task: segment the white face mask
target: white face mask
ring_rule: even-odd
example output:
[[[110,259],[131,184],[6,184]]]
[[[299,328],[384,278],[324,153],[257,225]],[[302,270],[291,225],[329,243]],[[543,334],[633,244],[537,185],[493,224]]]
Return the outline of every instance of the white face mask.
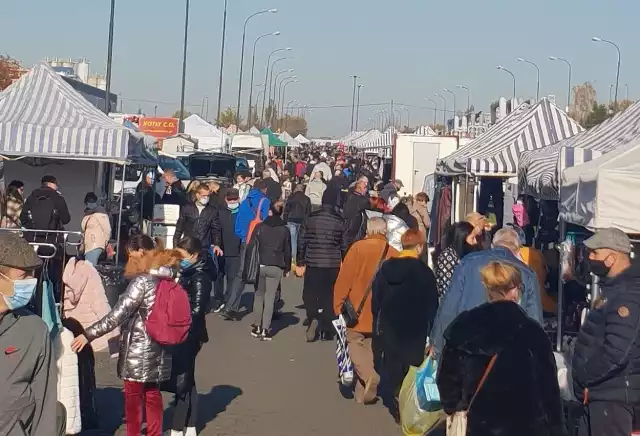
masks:
[[[238,208],[239,207],[239,203],[228,203],[227,205],[230,210],[234,210]]]
[[[206,206],[209,202],[209,197],[203,197],[198,200],[201,205]]]

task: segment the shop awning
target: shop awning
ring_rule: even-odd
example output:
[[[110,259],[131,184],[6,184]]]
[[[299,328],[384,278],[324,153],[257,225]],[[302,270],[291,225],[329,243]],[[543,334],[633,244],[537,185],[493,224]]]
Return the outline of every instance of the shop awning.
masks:
[[[269,146],[276,147],[283,147],[287,145],[287,143],[281,140],[268,128],[264,128],[261,132],[261,134],[266,135],[268,136],[269,144]]]

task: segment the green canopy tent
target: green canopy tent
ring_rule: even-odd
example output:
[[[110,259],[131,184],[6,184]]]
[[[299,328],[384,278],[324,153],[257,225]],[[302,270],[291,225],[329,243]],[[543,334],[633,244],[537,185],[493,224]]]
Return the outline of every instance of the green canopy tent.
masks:
[[[267,135],[269,140],[269,146],[276,147],[284,147],[288,144],[287,143],[281,140],[268,128],[264,128],[261,132],[262,135]]]

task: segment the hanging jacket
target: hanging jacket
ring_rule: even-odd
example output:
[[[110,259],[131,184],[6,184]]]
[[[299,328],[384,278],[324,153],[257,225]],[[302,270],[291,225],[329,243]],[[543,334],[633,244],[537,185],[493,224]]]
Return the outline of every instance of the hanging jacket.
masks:
[[[63,308],[64,318],[73,318],[82,325],[85,329],[97,322],[110,312],[111,308],[108,301],[101,277],[95,268],[91,263],[73,257],[68,261],[63,274],[63,281],[65,285]],[[114,353],[117,349],[117,343],[120,332],[118,328],[95,340],[92,344],[92,348],[96,351],[100,351],[108,349]]]
[[[159,270],[153,270],[148,274],[140,275],[131,280],[127,288],[111,311],[98,322],[86,329],[85,336],[91,341],[107,334],[119,326],[121,330],[119,355],[117,367],[118,376],[124,380],[145,383],[159,383],[169,379],[171,372],[171,352],[153,341],[146,331],[145,324],[155,301],[156,291],[160,278],[171,278],[171,270],[166,267]]]
[[[79,433],[82,429],[82,420],[80,408],[81,407],[79,381],[78,356],[71,348],[71,344],[74,339],[74,335],[68,330],[63,328],[53,341],[53,348],[55,355],[58,372],[57,383],[57,398],[59,402],[63,404],[66,410],[66,435],[74,435]]]

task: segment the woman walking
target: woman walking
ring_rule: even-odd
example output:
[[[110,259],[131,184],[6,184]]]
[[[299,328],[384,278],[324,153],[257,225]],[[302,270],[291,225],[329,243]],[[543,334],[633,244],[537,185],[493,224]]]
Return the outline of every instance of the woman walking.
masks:
[[[272,341],[273,333],[271,325],[277,293],[282,277],[287,275],[291,269],[292,254],[291,249],[291,238],[289,230],[282,219],[283,201],[277,201],[271,207],[268,218],[257,227],[255,236],[258,244],[260,267],[258,283],[254,299],[253,313],[254,319],[252,326],[251,335],[264,341]]]
[[[119,357],[117,367],[118,376],[124,381],[126,436],[140,436],[143,418],[143,406],[146,418],[148,436],[160,436],[162,431],[163,405],[159,384],[169,379],[171,374],[171,353],[151,339],[145,328],[145,324],[155,302],[157,286],[161,279],[172,278],[182,258],[179,252],[172,250],[156,250],[146,251],[142,246],[128,246],[129,259],[125,269],[125,275],[132,279],[112,310],[98,322],[87,328],[85,334],[75,338],[72,344],[72,349],[77,352],[81,351],[88,343],[109,333],[117,327],[121,328]]]
[[[403,249],[398,256],[385,262],[378,273],[372,287],[372,305],[374,332],[374,348],[381,364],[380,372],[382,381],[387,388],[393,415],[398,416],[397,401],[402,383],[410,366],[420,366],[424,360],[427,339],[438,308],[438,298],[434,274],[428,266],[420,260],[425,244],[425,236],[421,231],[409,230],[402,237]]]
[[[439,297],[442,298],[448,290],[454,272],[463,257],[469,253],[480,249],[476,242],[476,232],[474,226],[468,222],[457,222],[448,228],[445,238],[445,248],[438,256],[436,260],[434,269]]]
[[[197,425],[198,395],[195,382],[195,366],[196,358],[203,344],[208,342],[208,334],[206,326],[205,315],[213,285],[207,269],[207,257],[199,240],[192,237],[186,237],[179,242],[176,248],[181,255],[179,284],[187,291],[191,307],[192,324],[186,341],[172,349],[173,355],[171,377],[167,390],[175,393],[169,436],[197,436]]]
[[[444,411],[449,415],[464,411],[468,411],[467,436],[499,435],[544,436],[564,435],[563,411],[551,343],[541,326],[527,315],[517,304],[521,294],[522,278],[518,269],[507,263],[491,262],[481,270],[481,279],[486,289],[489,302],[459,315],[446,330],[444,334],[446,341],[441,357],[437,382]]]

